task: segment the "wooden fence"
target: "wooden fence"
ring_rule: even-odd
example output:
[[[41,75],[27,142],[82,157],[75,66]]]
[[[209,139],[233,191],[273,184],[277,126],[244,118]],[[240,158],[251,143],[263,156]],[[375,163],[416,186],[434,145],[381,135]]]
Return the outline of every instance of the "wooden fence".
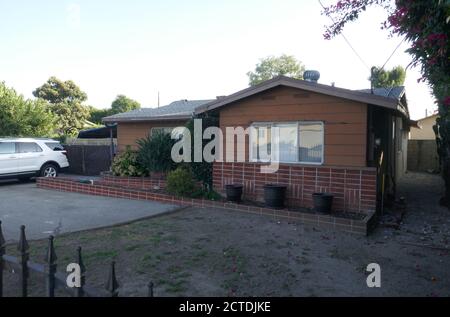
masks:
[[[437,151],[436,140],[409,140],[408,143],[407,168],[409,171],[424,172],[438,172],[440,169],[439,161],[439,157]]]
[[[65,145],[70,166],[69,167],[67,172],[71,174],[86,175],[92,176],[99,175],[101,172],[109,170],[111,165],[110,152],[110,146],[104,145]]]
[[[80,287],[76,287],[72,288],[68,286],[66,281],[67,277],[64,273],[57,272],[57,266],[56,262],[57,258],[54,243],[54,236],[48,237],[48,245],[45,257],[46,260],[44,265],[35,263],[29,261],[29,246],[25,232],[25,226],[20,226],[20,236],[17,249],[20,253],[19,257],[10,256],[6,254],[6,243],[2,231],[2,223],[0,220],[0,297],[3,297],[3,291],[4,287],[3,278],[3,273],[7,266],[20,272],[19,278],[21,293],[22,297],[28,297],[28,289],[29,275],[30,271],[36,272],[45,276],[46,284],[45,288],[47,297],[55,297],[55,288],[62,287],[69,295],[77,297],[115,297],[119,296],[119,284],[116,277],[115,262],[112,261],[105,286],[105,290],[96,289],[86,284],[86,268],[83,263],[81,246],[76,249],[76,263],[80,268]],[[148,296],[153,298],[153,282],[148,283]]]

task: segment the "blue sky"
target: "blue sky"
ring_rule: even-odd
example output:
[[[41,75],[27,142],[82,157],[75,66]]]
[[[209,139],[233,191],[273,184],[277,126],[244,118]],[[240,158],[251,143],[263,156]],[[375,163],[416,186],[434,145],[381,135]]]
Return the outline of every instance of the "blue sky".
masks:
[[[336,86],[350,89],[369,88],[369,70],[356,56],[341,37],[328,41],[323,40],[324,25],[329,23],[328,18],[320,14],[321,8],[317,0],[243,0],[141,1],[137,0],[123,1],[50,1],[0,0],[0,79],[27,97],[32,97],[32,91],[52,76],[73,80],[89,95],[88,103],[99,108],[108,108],[117,94],[124,94],[137,100],[145,107],[157,106],[157,96],[160,91],[162,105],[178,99],[205,99],[229,94],[248,86],[246,73],[254,68],[259,59],[271,55],[290,54],[302,61],[308,69],[318,69],[321,73],[320,83],[328,84],[335,82]],[[347,27],[344,33],[369,67],[384,63],[401,39],[388,37],[388,32],[379,29],[385,15],[381,9],[371,9],[357,22]],[[434,110],[435,106],[426,83],[417,83],[420,73],[418,69],[410,69],[407,73],[406,87],[412,118],[419,118],[425,116],[425,109]],[[389,62],[387,68],[397,65],[407,66],[412,58],[403,51],[409,46],[405,42]],[[324,0],[324,4],[333,2]]]

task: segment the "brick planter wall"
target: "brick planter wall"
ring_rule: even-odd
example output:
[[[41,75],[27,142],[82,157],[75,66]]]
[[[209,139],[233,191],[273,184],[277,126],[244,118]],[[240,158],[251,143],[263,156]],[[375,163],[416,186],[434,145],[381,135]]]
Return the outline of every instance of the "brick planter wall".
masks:
[[[96,182],[93,184],[84,184],[74,180],[65,178],[37,178],[37,187],[42,188],[70,192],[118,198],[155,201],[180,205],[185,206],[193,206],[205,208],[222,208],[233,211],[237,211],[270,216],[276,219],[285,219],[305,224],[323,228],[336,230],[359,235],[367,235],[372,225],[374,213],[370,213],[360,220],[348,219],[331,215],[324,215],[286,210],[279,210],[267,208],[237,204],[227,202],[185,198],[159,193],[155,193],[139,189],[125,188],[110,186]]]
[[[237,183],[244,184],[243,197],[251,200],[264,201],[263,192],[263,186],[268,183],[287,184],[287,206],[312,208],[312,192],[328,192],[334,194],[333,210],[369,214],[373,213],[376,209],[376,168],[348,168],[316,166],[318,167],[281,164],[277,173],[260,173],[261,164],[255,163],[221,163],[215,162],[213,168],[213,180],[214,188],[221,193],[225,193],[225,184]]]
[[[156,186],[160,188],[166,188],[166,180],[161,177],[121,177],[104,174],[101,176],[101,180],[97,181],[98,184],[109,186],[118,186],[128,188],[147,190],[155,188]]]

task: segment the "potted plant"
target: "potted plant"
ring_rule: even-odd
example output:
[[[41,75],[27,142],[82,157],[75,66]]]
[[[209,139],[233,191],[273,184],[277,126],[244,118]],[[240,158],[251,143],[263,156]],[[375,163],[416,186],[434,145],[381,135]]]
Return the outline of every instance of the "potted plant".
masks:
[[[284,207],[285,198],[287,186],[286,185],[276,184],[266,184],[264,187],[264,194],[265,204],[269,207],[279,209],[285,208]]]
[[[229,184],[225,186],[226,188],[226,192],[227,200],[229,201],[236,202],[240,202],[241,200],[243,189],[243,185],[239,184]]]
[[[330,213],[334,196],[332,194],[328,193],[314,193],[312,194],[314,209],[315,211],[323,213]]]

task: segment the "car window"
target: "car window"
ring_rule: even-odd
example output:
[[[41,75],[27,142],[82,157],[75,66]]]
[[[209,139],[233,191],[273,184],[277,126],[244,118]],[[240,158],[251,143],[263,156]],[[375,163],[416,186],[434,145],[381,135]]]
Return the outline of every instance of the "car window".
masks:
[[[0,154],[12,154],[16,152],[15,146],[15,142],[0,142]]]
[[[30,153],[41,152],[43,151],[41,147],[35,143],[33,142],[19,142],[17,143],[18,147],[18,153]]]
[[[45,143],[48,147],[54,151],[64,151],[64,146],[57,142],[48,142],[50,143]]]

